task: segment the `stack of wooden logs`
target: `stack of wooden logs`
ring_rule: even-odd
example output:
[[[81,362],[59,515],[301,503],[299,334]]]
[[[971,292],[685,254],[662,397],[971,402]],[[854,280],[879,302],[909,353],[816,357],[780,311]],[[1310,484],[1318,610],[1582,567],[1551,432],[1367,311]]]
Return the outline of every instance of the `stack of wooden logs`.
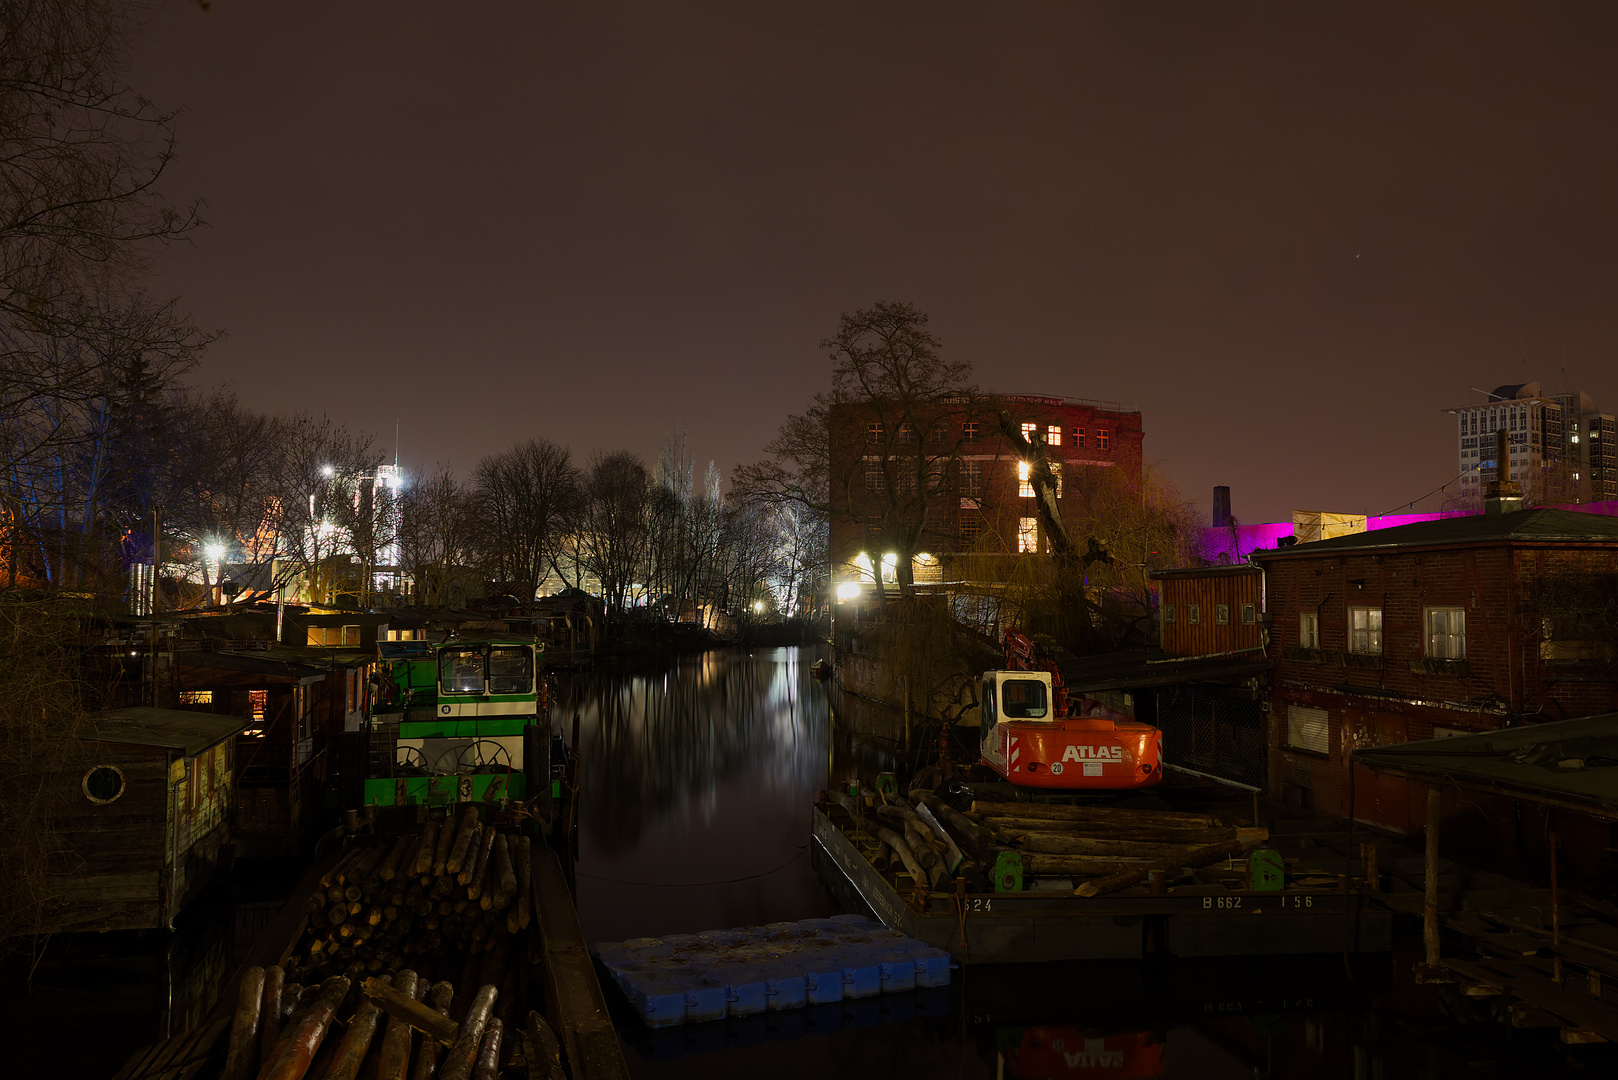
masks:
[[[985,829],[995,842],[1021,851],[1025,869],[1036,875],[1094,879],[1076,888],[1078,895],[1098,895],[1139,884],[1153,871],[1203,867],[1241,853],[1267,840],[1267,829],[1228,826],[1210,815],[1184,812],[1008,802],[974,802],[966,818]]]
[[[311,984],[340,974],[354,980],[408,965],[427,977],[458,977],[461,984],[476,976],[471,966],[486,954],[505,955],[518,933],[532,921],[531,840],[480,821],[477,806],[467,805],[457,818],[426,822],[419,833],[352,849],[324,876],[308,900],[308,923],[285,965],[287,977]]]
[[[843,808],[859,828],[880,842],[870,859],[876,870],[903,869],[912,879],[937,889],[950,877],[967,876],[992,868],[1001,852],[1019,852],[1025,872],[1038,876],[1086,879],[1075,891],[1080,896],[1099,895],[1142,883],[1152,871],[1206,866],[1254,847],[1267,839],[1267,830],[1232,827],[1207,814],[1017,802],[974,802],[969,813],[960,813],[929,791],[912,791],[910,801],[897,796],[879,796],[870,807],[860,798],[831,790],[826,797]]]
[[[551,1080],[562,1078],[559,1047],[553,1032],[537,1012],[529,1012],[515,1038],[507,1039],[515,1015],[510,999],[493,984],[462,984],[461,993],[449,981],[432,982],[409,968],[359,982],[341,974],[304,988],[284,981],[282,969],[250,967],[242,975],[222,1071],[189,1073],[233,1080],[353,1080],[361,1076],[383,1080],[495,1080],[506,1075]]]

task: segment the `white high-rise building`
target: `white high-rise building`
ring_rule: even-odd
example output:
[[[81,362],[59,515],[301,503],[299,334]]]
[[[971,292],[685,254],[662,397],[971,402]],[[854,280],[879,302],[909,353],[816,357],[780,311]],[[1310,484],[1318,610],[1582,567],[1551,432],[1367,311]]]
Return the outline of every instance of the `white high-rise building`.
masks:
[[[1499,478],[1517,482],[1531,501],[1573,503],[1618,498],[1618,434],[1612,416],[1600,413],[1590,396],[1581,392],[1557,395],[1544,393],[1539,382],[1503,385],[1486,394],[1485,402],[1448,410],[1457,416],[1458,466],[1462,497],[1482,497],[1485,482]],[[1509,455],[1502,472],[1495,461],[1496,433],[1504,429],[1509,436]]]

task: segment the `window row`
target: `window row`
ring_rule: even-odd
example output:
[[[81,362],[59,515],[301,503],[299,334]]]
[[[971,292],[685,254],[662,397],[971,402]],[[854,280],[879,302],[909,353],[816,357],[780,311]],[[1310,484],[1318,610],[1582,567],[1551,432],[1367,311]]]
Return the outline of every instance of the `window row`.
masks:
[[[1425,655],[1428,659],[1462,660],[1466,658],[1465,641],[1465,609],[1460,607],[1432,607],[1424,609]],[[1348,651],[1353,654],[1383,655],[1383,610],[1379,607],[1349,607],[1348,612]],[[1299,621],[1299,646],[1310,649],[1321,649],[1319,612],[1302,612]]]
[[[1098,428],[1087,434],[1086,428],[1075,426],[1065,430],[1059,425],[1044,425],[1042,437],[1045,446],[1058,447],[1064,445],[1064,434],[1072,446],[1084,448],[1088,439],[1093,441],[1094,448],[1102,450],[1110,449],[1110,429]],[[919,441],[917,432],[913,425],[907,422],[899,425],[894,432],[894,441],[901,445],[914,445]],[[873,446],[883,443],[888,428],[882,421],[873,421],[866,425],[866,443]],[[947,444],[949,427],[946,422],[931,426],[927,432],[927,443],[940,447]],[[979,422],[969,420],[961,425],[962,439],[968,441],[976,440],[985,433]],[[1024,438],[1033,441],[1041,436],[1041,425],[1024,422],[1021,426]]]
[[[1225,604],[1215,604],[1214,609],[1214,624],[1227,626],[1230,622],[1230,606]],[[1184,607],[1185,620],[1187,624],[1201,624],[1201,606],[1197,604],[1189,604]],[[1245,604],[1240,606],[1241,624],[1253,626],[1256,622],[1256,606],[1252,604]],[[1163,606],[1163,618],[1165,623],[1176,623],[1180,613],[1174,603]]]

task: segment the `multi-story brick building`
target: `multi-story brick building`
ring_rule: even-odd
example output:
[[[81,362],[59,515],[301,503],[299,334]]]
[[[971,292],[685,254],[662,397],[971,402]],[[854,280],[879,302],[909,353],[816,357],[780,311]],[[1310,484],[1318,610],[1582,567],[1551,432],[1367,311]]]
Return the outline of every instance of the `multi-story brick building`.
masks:
[[[1404,830],[1421,828],[1424,813],[1405,779],[1379,776],[1359,766],[1350,777],[1348,755],[1356,749],[1594,714],[1618,708],[1612,641],[1591,630],[1618,613],[1593,609],[1614,604],[1611,583],[1618,578],[1618,518],[1558,510],[1509,510],[1518,500],[1492,499],[1484,515],[1443,519],[1254,553],[1264,572],[1265,607],[1274,667],[1269,740],[1269,790],[1295,803]]]
[[[1001,432],[997,416],[1006,410],[1027,438],[1042,440],[1057,479],[1062,513],[1078,513],[1085,492],[1108,480],[1139,487],[1142,463],[1141,413],[1115,404],[1043,395],[1000,395],[917,410],[907,419],[877,404],[842,404],[831,409],[830,550],[834,583],[874,581],[879,571],[885,582],[899,578],[898,553],[910,551],[914,580],[938,579],[954,553],[976,550],[1031,553],[1045,550],[1045,539],[1038,523],[1028,469]]]

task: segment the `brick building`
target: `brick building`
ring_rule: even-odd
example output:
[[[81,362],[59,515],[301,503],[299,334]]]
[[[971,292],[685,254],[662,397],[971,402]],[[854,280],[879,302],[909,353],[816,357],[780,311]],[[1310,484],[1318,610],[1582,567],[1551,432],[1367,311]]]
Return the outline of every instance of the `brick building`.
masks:
[[[1269,736],[1269,791],[1294,803],[1407,831],[1421,828],[1425,815],[1409,781],[1356,768],[1351,781],[1347,754],[1359,749],[1595,714],[1618,708],[1612,639],[1592,638],[1591,627],[1613,618],[1611,584],[1618,573],[1618,519],[1559,510],[1501,510],[1515,500],[1492,500],[1485,515],[1424,522],[1254,553],[1264,571],[1265,607],[1274,667]],[[1606,594],[1588,585],[1606,581]]]
[[[1107,482],[1139,487],[1142,464],[1141,413],[1113,404],[1041,395],[999,395],[972,402],[958,401],[912,411],[907,416],[875,404],[843,404],[831,409],[830,550],[834,584],[875,580],[879,570],[884,581],[899,580],[898,552],[910,550],[914,581],[948,578],[950,557],[962,551],[1036,552],[1045,550],[1026,467],[999,429],[998,412],[1005,409],[1028,437],[1041,439],[1058,478],[1063,512],[1078,514],[1086,490]]]

